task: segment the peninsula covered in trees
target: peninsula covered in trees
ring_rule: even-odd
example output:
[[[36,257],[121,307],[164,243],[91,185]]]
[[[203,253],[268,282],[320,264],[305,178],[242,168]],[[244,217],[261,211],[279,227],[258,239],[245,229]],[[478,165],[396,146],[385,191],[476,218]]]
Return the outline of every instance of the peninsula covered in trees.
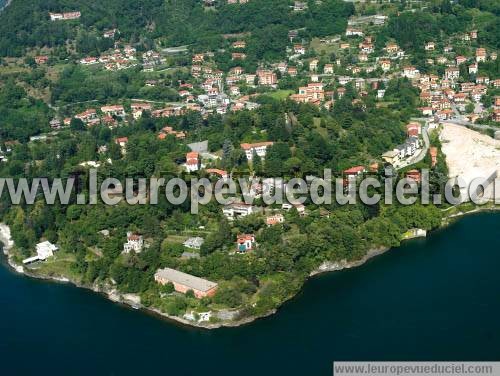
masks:
[[[444,204],[392,204],[316,205],[309,199],[302,205],[266,205],[262,199],[262,186],[251,187],[255,200],[251,207],[227,208],[214,202],[200,207],[200,214],[191,214],[189,201],[174,206],[162,194],[157,205],[130,205],[124,201],[117,205],[77,205],[77,193],[87,193],[91,169],[96,169],[99,183],[108,178],[209,178],[214,184],[219,177],[301,178],[322,176],[326,168],[337,178],[373,176],[383,184],[374,192],[384,194],[388,170],[395,178],[410,177],[420,186],[422,168],[430,169],[431,193],[440,191],[448,173],[438,134],[442,121],[459,120],[471,126],[480,123],[493,133],[500,120],[499,33],[498,6],[494,1],[482,0],[353,3],[335,0],[312,1],[266,0],[231,1],[171,0],[103,1],[52,0],[40,2],[15,0],[0,15],[0,176],[16,178],[75,178],[79,186],[67,205],[45,203],[41,194],[31,203],[13,204],[7,195],[0,196],[0,217],[10,227],[15,246],[10,252],[11,262],[23,266],[26,273],[37,276],[68,279],[81,286],[134,300],[134,304],[199,326],[229,325],[268,314],[298,292],[306,279],[326,265],[353,265],[375,253],[396,246],[415,229],[431,230],[441,226]]]

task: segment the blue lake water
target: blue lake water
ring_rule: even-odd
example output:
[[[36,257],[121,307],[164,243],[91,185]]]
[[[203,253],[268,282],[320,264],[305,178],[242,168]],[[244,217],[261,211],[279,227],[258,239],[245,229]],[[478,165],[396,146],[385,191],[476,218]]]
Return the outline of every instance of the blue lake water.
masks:
[[[5,267],[0,267],[0,354],[2,374],[126,375],[131,374],[192,375],[332,375],[332,360],[500,360],[500,214],[480,214],[462,219],[448,228],[434,233],[427,239],[410,241],[356,269],[322,275],[307,282],[302,292],[294,299],[283,306],[276,315],[242,327],[209,331],[183,327],[141,312],[117,305],[94,293],[67,285],[35,280],[17,275]]]

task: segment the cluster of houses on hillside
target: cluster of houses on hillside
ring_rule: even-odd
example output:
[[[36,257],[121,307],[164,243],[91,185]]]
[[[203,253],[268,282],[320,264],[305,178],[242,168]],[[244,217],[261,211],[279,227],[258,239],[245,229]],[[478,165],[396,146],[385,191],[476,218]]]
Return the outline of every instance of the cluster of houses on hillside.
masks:
[[[435,74],[422,74],[414,67],[410,66],[406,66],[403,71],[403,75],[411,79],[413,85],[421,90],[420,99],[423,105],[420,109],[424,116],[434,116],[437,121],[441,121],[449,119],[455,116],[454,108],[464,112],[466,103],[479,103],[483,96],[487,94],[488,90],[500,87],[500,79],[490,80],[489,77],[479,74],[478,63],[484,62],[488,60],[494,61],[498,57],[494,51],[488,54],[485,48],[477,48],[474,56],[467,57],[462,55],[448,58],[444,55],[438,57],[437,61],[447,65],[441,77]],[[464,80],[461,76],[461,68],[463,65],[468,73],[469,80]],[[469,115],[469,120],[474,121],[482,115],[474,113]],[[426,44],[426,50],[430,51],[434,51],[434,44]],[[451,56],[453,47],[449,46],[444,49],[449,52],[445,55]]]
[[[274,91],[284,77],[300,77],[304,83],[289,98],[293,101],[331,108],[338,99],[344,96],[348,84],[357,89],[358,99],[352,100],[359,104],[359,98],[369,95],[370,90],[376,90],[376,99],[384,101],[385,85],[391,78],[405,77],[421,90],[421,111],[424,116],[432,116],[441,121],[453,117],[456,110],[464,112],[468,103],[479,103],[489,90],[500,86],[500,81],[481,74],[481,64],[496,60],[498,52],[489,50],[478,44],[477,29],[444,41],[426,41],[422,48],[428,56],[426,63],[430,66],[439,66],[441,74],[420,72],[418,68],[410,64],[406,52],[393,41],[388,41],[382,49],[376,42],[377,35],[376,27],[383,25],[388,17],[376,14],[368,16],[352,16],[343,34],[321,39],[319,48],[300,36],[300,30],[288,30],[289,42],[286,59],[273,63],[260,63],[255,71],[248,71],[243,67],[249,51],[245,35],[239,34],[225,36],[227,43],[226,48],[215,51],[196,52],[190,55],[190,77],[178,82],[179,105],[153,110],[153,117],[163,117],[182,114],[186,111],[199,111],[204,117],[212,113],[223,114],[232,111],[257,108],[258,104],[252,99],[255,94],[248,94],[249,89],[259,87],[263,90]],[[107,70],[118,70],[141,64],[144,71],[149,72],[166,63],[166,50],[159,51],[152,49],[139,55],[134,47],[116,41],[114,50],[97,57],[90,56],[82,58],[80,63],[84,65],[102,64]],[[72,19],[81,16],[79,12],[51,13],[51,20]],[[221,70],[215,56],[225,52],[232,63],[228,69]],[[291,4],[291,12],[301,12],[307,9],[307,2],[296,1]],[[477,105],[473,114],[469,114],[469,120],[473,121],[487,113]],[[49,56],[41,55],[36,57],[36,64],[46,64]],[[335,54],[317,54],[323,47],[334,48]],[[118,31],[113,29],[104,32],[104,38],[114,38]],[[145,86],[156,86],[155,80],[147,80]],[[460,54],[454,52],[456,43],[461,43]],[[464,69],[468,74],[468,80],[462,78]],[[490,113],[492,120],[498,119],[496,113]],[[243,3],[236,0],[230,3]]]
[[[195,172],[206,168],[205,160],[216,160],[220,158],[212,154],[208,153],[206,147],[200,149],[197,147],[192,147],[192,145],[188,145],[192,151],[186,153],[184,167],[187,172]],[[273,145],[273,142],[259,142],[257,143],[242,143],[239,147],[244,151],[248,161],[252,161],[256,155],[262,159],[265,159],[268,148]],[[205,171],[212,175],[216,175],[220,178],[224,178],[228,176],[228,172],[215,168],[210,168]],[[165,127],[161,132],[167,132],[181,139],[185,138],[185,133],[175,131],[170,127]],[[160,132],[160,136],[166,134]],[[199,144],[192,144],[197,145]]]
[[[320,82],[311,82],[313,83],[308,83],[308,85],[304,87],[299,87],[299,94],[293,94],[290,98],[295,101],[303,103],[310,103],[318,105],[324,101],[325,97],[325,93],[323,88],[323,84]]]
[[[101,125],[114,129],[123,124],[143,118],[164,119],[153,134],[159,144],[180,143],[185,149],[174,158],[179,171],[207,176],[212,180],[232,177],[232,172],[220,169],[221,153],[209,153],[208,140],[187,144],[186,140],[199,134],[198,130],[185,131],[186,127],[168,118],[198,112],[206,119],[213,114],[256,109],[262,101],[255,98],[262,93],[274,93],[280,88],[295,88],[295,90],[280,90],[279,94],[285,93],[291,101],[331,109],[337,100],[348,98],[357,109],[366,110],[368,104],[362,99],[374,94],[376,104],[384,107],[388,80],[404,77],[420,91],[420,110],[422,115],[435,122],[448,120],[468,111],[473,103],[475,111],[467,115],[471,122],[489,115],[493,121],[500,122],[500,97],[494,97],[490,112],[480,104],[489,92],[500,87],[500,79],[485,74],[484,64],[498,59],[496,51],[490,51],[478,44],[477,31],[473,30],[459,37],[462,44],[457,54],[453,45],[429,40],[422,46],[428,66],[436,66],[440,69],[419,69],[410,63],[406,52],[395,42],[389,41],[383,46],[376,43],[375,27],[384,24],[387,17],[378,15],[351,18],[344,34],[325,39],[309,43],[299,30],[290,30],[286,57],[275,63],[261,62],[255,67],[248,55],[252,54],[244,33],[227,37],[224,48],[216,51],[196,52],[182,57],[182,74],[174,78],[159,73],[157,79],[145,80],[146,90],[170,79],[178,95],[175,103],[162,103],[136,99],[132,102],[80,107],[71,117],[51,120],[50,126],[54,129],[81,122],[87,127]],[[234,225],[243,217],[253,216],[266,231],[295,225],[291,219],[297,216],[313,216],[303,204],[286,203],[266,207],[258,200],[256,205],[247,203],[246,195],[260,200],[266,193],[280,189],[285,193],[287,186],[270,178],[251,184],[247,193],[238,196],[238,200],[219,209],[220,218]],[[161,268],[153,275],[156,284],[173,286],[174,294],[192,294],[198,299],[214,296],[219,288],[218,283],[186,273],[185,266],[203,256],[206,245],[204,226],[196,231],[184,231],[178,246],[183,246],[176,268]],[[144,73],[152,72],[167,64],[166,52],[152,49],[147,51],[116,42],[110,52],[97,57],[87,56],[78,61],[83,66],[100,65],[110,72],[141,65]],[[405,167],[424,154],[421,122],[411,122],[406,125],[406,137],[403,143],[383,154],[381,160],[397,168]],[[258,231],[233,227],[230,240],[229,253],[240,258],[259,253],[262,248]],[[251,165],[270,156],[274,144],[263,131],[248,142],[238,141],[240,150]],[[122,258],[131,258],[147,249],[149,244],[140,233],[128,231],[123,241]],[[342,171],[344,189],[367,173],[379,171],[379,162],[368,165],[353,166]],[[22,261],[26,265],[44,261],[54,256],[59,248],[47,240],[36,245],[36,254]],[[111,147],[125,155],[129,144],[129,155],[133,155],[129,138],[113,135]],[[81,17],[80,12],[50,13],[51,21],[75,20]],[[299,14],[313,5],[310,1],[292,1],[290,11]],[[420,171],[413,169],[403,174],[419,184],[422,179]],[[438,148],[429,147],[429,156],[433,167],[438,164]],[[49,55],[38,55],[33,57],[37,65],[50,64]],[[102,161],[85,161],[79,166],[99,168]],[[218,53],[225,53],[227,69],[221,70]],[[118,29],[104,31],[103,38],[116,38]],[[336,53],[315,53],[323,47],[333,48]],[[244,4],[249,0],[227,0],[227,4]],[[6,154],[0,148],[0,161],[7,161]],[[214,6],[215,0],[203,0],[206,6]],[[109,195],[120,190],[116,187],[108,191]],[[100,146],[99,152],[107,151],[107,146]],[[201,320],[206,321],[211,316],[208,312]]]
[[[166,58],[164,57],[158,52],[151,50],[147,51],[142,54],[142,59],[143,61],[142,66],[144,71],[149,72],[153,71],[155,67],[159,66],[165,63],[166,62]]]
[[[89,56],[85,57],[80,60],[80,64],[85,66],[101,64],[105,67],[106,70],[114,71],[119,70],[126,69],[137,65],[136,53],[136,49],[132,46],[128,45],[121,49],[116,45],[114,50],[110,53],[102,55],[98,57]]]
[[[118,105],[120,104],[101,106],[99,111],[94,108],[90,108],[82,112],[75,114],[71,117],[65,118],[61,125],[61,121],[57,118],[51,121],[51,127],[58,130],[62,125],[69,126],[71,123],[72,118],[82,121],[85,125],[89,127],[101,124],[106,126],[112,129],[118,126],[120,121],[126,121],[126,117],[130,114],[135,120],[139,119],[145,111],[152,113],[153,106],[149,103],[139,102],[133,102],[130,106],[130,112],[127,112],[124,105]],[[168,132],[169,128],[165,127],[164,133],[169,134],[174,131]]]

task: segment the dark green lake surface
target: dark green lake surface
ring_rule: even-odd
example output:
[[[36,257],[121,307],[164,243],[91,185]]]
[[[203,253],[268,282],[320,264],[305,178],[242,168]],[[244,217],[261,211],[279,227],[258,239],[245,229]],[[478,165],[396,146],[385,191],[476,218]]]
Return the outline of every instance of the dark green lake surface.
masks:
[[[239,328],[210,331],[189,328],[114,304],[97,294],[68,285],[35,280],[14,274],[5,267],[0,267],[0,374],[108,375],[149,374],[167,375],[332,375],[332,360],[500,360],[500,214],[481,214],[462,219],[450,227],[432,234],[428,239],[410,241],[356,269],[322,275],[307,282],[301,294],[283,306],[276,315]]]

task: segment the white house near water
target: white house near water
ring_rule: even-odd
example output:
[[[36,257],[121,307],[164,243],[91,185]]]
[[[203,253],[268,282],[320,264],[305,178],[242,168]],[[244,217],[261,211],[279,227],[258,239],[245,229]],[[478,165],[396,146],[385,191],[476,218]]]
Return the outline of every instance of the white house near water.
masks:
[[[58,250],[57,246],[48,241],[44,241],[44,242],[39,243],[36,245],[36,249],[37,255],[23,260],[23,264],[29,264],[38,261],[43,261],[54,255],[54,252]]]

